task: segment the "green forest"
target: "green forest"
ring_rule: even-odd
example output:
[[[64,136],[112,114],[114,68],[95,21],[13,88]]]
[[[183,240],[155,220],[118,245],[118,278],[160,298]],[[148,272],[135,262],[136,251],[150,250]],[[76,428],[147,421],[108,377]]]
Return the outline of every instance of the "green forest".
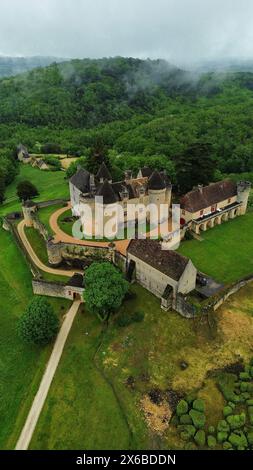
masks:
[[[74,60],[39,68],[16,76],[0,79],[0,196],[18,172],[15,149],[20,142],[26,146],[30,152],[38,153],[47,144],[53,144],[60,152],[80,157],[85,167],[94,148],[99,147],[102,153],[107,155],[115,177],[119,177],[123,170],[130,168],[134,170],[145,163],[153,167],[165,167],[170,175],[174,184],[178,184],[182,191],[190,189],[195,183],[207,183],[226,174],[253,173],[253,74],[249,72],[214,73],[198,74],[181,70],[162,60],[144,60],[117,57],[111,59],[89,60]]]

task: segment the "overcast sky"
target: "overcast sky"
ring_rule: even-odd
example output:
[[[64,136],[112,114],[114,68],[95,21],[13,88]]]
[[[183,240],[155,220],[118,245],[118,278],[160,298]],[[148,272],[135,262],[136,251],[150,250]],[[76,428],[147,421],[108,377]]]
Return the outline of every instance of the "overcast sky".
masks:
[[[253,58],[253,0],[0,0],[0,54],[25,56],[38,55],[46,55],[64,57],[100,57],[120,55],[142,57],[163,57],[177,64],[206,59],[213,59],[227,57]]]

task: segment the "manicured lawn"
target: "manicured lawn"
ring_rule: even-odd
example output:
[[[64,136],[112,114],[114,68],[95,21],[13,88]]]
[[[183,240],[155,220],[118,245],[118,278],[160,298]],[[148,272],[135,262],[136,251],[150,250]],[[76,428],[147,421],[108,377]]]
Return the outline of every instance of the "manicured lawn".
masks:
[[[13,183],[7,187],[6,194],[6,199],[15,195],[16,195],[16,190],[17,184],[21,181],[26,179],[33,183],[39,191],[39,200],[65,198],[69,198],[69,188],[64,176],[66,176],[65,172],[59,171],[56,172],[52,171],[42,171],[29,165],[24,165],[20,164],[20,172]]]
[[[37,255],[38,257],[46,266],[49,265],[48,260],[47,252],[45,242],[41,235],[40,235],[38,231],[33,228],[30,228],[26,227],[25,230],[26,235],[33,249]],[[57,281],[66,283],[65,282],[70,278],[63,276],[58,276],[57,274],[53,274],[45,272],[46,271],[41,271],[41,273],[44,279],[50,281]]]
[[[7,449],[14,448],[17,439],[25,420],[40,381],[52,347],[40,348],[26,345],[18,338],[16,330],[18,319],[33,296],[31,285],[31,274],[21,253],[15,244],[10,234],[0,229],[0,296],[1,300],[0,311],[0,327],[1,331],[0,352],[0,414],[1,418],[0,435],[0,449]],[[68,301],[53,299],[50,301],[59,315],[63,315],[69,305]]]
[[[40,220],[44,225],[47,229],[49,235],[54,235],[49,223],[51,215],[59,209],[63,207],[63,205],[61,204],[57,204],[55,205],[39,209],[38,214],[38,216]]]
[[[5,196],[7,203],[9,198],[16,198],[16,188],[19,181],[26,180],[31,181],[37,188],[40,194],[35,200],[41,201],[60,198],[67,199],[69,198],[69,189],[67,180],[65,180],[66,173],[62,171],[53,172],[51,171],[44,171],[34,168],[29,165],[24,165],[20,164],[20,172],[12,184],[7,187]],[[0,216],[10,212],[20,210],[20,204],[18,200],[12,200],[12,201],[0,207]]]
[[[201,242],[194,240],[182,242],[178,251],[182,254],[190,258],[199,270],[213,277],[217,280],[221,282],[227,283],[235,281],[253,272],[253,212],[249,212],[244,216],[239,217],[233,220],[216,227],[206,232],[201,232],[201,236],[205,240]]]
[[[125,302],[120,311],[112,320],[105,334],[94,365],[94,354],[100,341],[101,327],[96,318],[88,313],[79,313],[69,337],[61,361],[31,444],[31,449],[110,449],[114,448],[129,449],[156,449],[183,448],[185,444],[173,426],[169,426],[162,434],[158,434],[144,417],[142,401],[153,390],[160,390],[167,401],[168,391],[184,395],[192,391],[198,391],[199,396],[205,398],[207,409],[207,425],[216,424],[222,417],[223,399],[215,383],[215,378],[209,377],[210,372],[236,362],[239,356],[247,361],[252,355],[253,318],[251,313],[253,308],[253,283],[230,299],[216,314],[216,325],[212,331],[205,322],[188,320],[173,312],[165,312],[160,309],[159,300],[136,284],[132,286],[133,297]],[[117,324],[117,316],[123,313],[130,314],[141,309],[145,314],[144,321],[120,328]],[[181,365],[185,361],[188,365],[187,370],[182,370]],[[152,407],[147,411],[156,414]],[[241,326],[238,334],[236,324]],[[111,385],[117,397],[113,394]]]
[[[79,313],[70,334],[58,369],[41,416],[30,447],[32,449],[129,449],[129,435],[127,427],[111,388],[99,371],[94,367],[93,357],[100,340],[101,326],[97,318],[86,313]]]

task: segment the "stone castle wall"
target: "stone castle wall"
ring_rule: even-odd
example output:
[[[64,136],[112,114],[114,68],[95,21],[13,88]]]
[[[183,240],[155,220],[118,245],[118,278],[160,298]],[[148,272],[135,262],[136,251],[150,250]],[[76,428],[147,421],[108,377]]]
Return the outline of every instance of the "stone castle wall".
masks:
[[[55,243],[52,241],[47,241],[47,247],[48,259],[50,264],[56,266],[60,264],[63,261],[70,263],[76,259],[81,261],[90,260],[94,261],[99,260],[107,260],[111,262],[115,262],[115,249],[108,247],[90,246],[86,246],[73,243],[61,243],[63,242]]]
[[[45,281],[43,280],[33,279],[32,284],[34,294],[38,295],[62,298],[70,300],[74,300],[77,297],[81,299],[83,298],[84,288],[69,286],[62,283]]]

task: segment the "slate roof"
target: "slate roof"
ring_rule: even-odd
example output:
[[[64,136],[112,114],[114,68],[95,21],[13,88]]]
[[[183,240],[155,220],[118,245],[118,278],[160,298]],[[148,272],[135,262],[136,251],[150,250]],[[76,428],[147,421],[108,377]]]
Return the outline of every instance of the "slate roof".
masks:
[[[84,169],[80,169],[71,177],[70,182],[83,193],[86,193],[90,191],[90,173]]]
[[[150,177],[152,174],[153,170],[150,168],[146,166],[145,165],[142,169],[141,167],[141,171],[142,177]]]
[[[100,186],[96,194],[98,196],[102,196],[103,198],[103,203],[106,204],[112,204],[116,202],[117,202],[118,199],[113,189],[111,184],[109,183],[107,179],[100,185]]]
[[[179,281],[189,261],[189,259],[176,252],[172,250],[162,250],[161,246],[159,241],[155,240],[145,239],[147,240],[132,240],[129,245],[127,252],[135,256],[159,271],[163,273],[175,281]]]
[[[202,188],[198,188],[186,194],[185,196],[181,198],[181,208],[189,212],[193,213],[204,209],[225,200],[233,197],[237,195],[237,187],[236,183],[228,180],[224,180],[216,183],[211,184]]]
[[[166,188],[165,178],[156,170],[152,173],[152,174],[149,179],[148,184],[149,189],[154,190],[161,190]]]
[[[112,179],[112,177],[107,167],[104,162],[103,162],[100,167],[96,176],[96,177],[98,180],[103,179],[105,180],[106,179],[109,181],[113,180]]]
[[[26,159],[27,158],[29,157],[29,153],[27,149],[23,144],[19,144],[17,147],[17,152],[23,152],[23,153]]]

